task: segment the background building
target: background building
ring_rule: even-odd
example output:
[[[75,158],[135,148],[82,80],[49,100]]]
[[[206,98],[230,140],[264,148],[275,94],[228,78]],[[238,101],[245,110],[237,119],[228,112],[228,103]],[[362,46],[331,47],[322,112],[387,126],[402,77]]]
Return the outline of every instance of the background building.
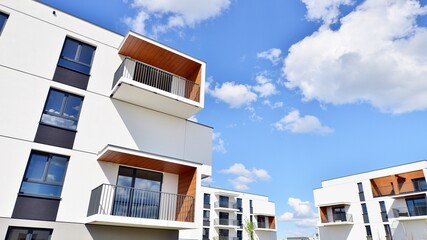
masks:
[[[203,217],[203,221],[200,227],[195,230],[188,230],[180,231],[180,239],[201,239],[205,240],[209,239],[228,240],[245,240],[250,239],[244,228],[247,223],[251,221],[254,225],[254,239],[265,240],[276,240],[276,234],[275,204],[269,201],[268,197],[259,195],[234,191],[211,187],[202,186],[201,190],[203,194],[203,210],[199,208],[197,214]]]
[[[0,211],[0,239],[66,240],[85,239],[178,239],[180,229],[196,229],[202,220],[198,213],[203,204],[203,195],[200,189],[201,179],[211,175],[212,128],[187,120],[204,107],[205,63],[183,53],[131,32],[122,36],[32,0],[9,1],[0,0],[0,108],[2,112],[0,131],[1,174],[0,179],[1,198]]]
[[[427,186],[426,182],[427,160],[349,176],[323,181],[321,188],[314,190],[315,203],[319,210],[319,232],[321,240],[336,240],[341,239],[354,240],[367,239],[380,240],[384,239],[391,240],[410,239],[417,240],[426,238],[427,228],[427,205],[426,200]]]

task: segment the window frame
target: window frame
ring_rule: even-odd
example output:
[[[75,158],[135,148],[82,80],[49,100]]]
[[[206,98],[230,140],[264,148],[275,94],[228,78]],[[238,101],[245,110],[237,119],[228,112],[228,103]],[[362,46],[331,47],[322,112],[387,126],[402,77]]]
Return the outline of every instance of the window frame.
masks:
[[[28,240],[28,236],[30,233],[31,238],[29,239],[32,239],[32,235],[34,231],[48,231],[49,233],[49,238],[50,240],[53,232],[53,229],[39,228],[22,227],[16,226],[9,226],[7,231],[6,238],[4,239],[9,240],[16,240],[14,239],[9,239],[11,236],[13,230],[27,230],[27,232],[26,236]]]
[[[31,151],[24,174],[19,191],[19,195],[24,196],[32,196],[45,198],[56,199],[60,199],[62,194],[62,189],[64,184],[69,161],[70,157],[68,156],[57,154],[39,151]],[[43,174],[43,177],[41,178],[45,179],[41,181],[35,179],[27,178],[27,174],[30,167],[30,163],[33,155],[35,155],[35,154],[48,156],[47,157],[49,162],[45,163]],[[49,182],[45,180],[47,179],[49,172],[49,167],[54,156],[57,156],[62,158],[66,158],[66,164],[64,170],[62,182]],[[61,188],[59,194],[59,196],[55,196],[42,194],[32,193],[26,193],[21,191],[23,186],[24,182],[40,184],[48,185],[53,186],[60,186]]]
[[[95,56],[95,54],[97,47],[82,41],[70,36],[66,36],[62,47],[58,62],[58,66],[60,66],[86,75],[90,75],[91,70]],[[66,56],[64,56],[64,51],[66,46],[67,40],[69,40],[77,43],[78,44],[76,52],[74,53],[74,57],[73,59]],[[86,46],[93,49],[91,59],[89,64],[88,64],[79,60],[82,53],[82,50],[83,46]],[[88,72],[81,70],[80,70],[66,64],[61,63],[61,60],[86,67],[88,68]]]
[[[0,37],[2,33],[7,22],[9,18],[9,14],[5,13],[0,11],[0,15],[5,16],[5,20],[1,26],[0,27]]]
[[[83,96],[72,93],[67,92],[59,89],[54,88],[50,88],[44,105],[39,123],[42,124],[67,130],[72,131],[77,131],[77,127],[79,120],[84,100]],[[64,98],[62,99],[61,108],[60,114],[58,114],[52,113],[46,110],[47,107],[49,102],[49,98],[52,93],[53,92],[58,92],[64,94]],[[68,100],[70,96],[79,98],[81,99],[77,116],[74,118],[66,116],[64,116],[64,112],[66,107],[67,107]],[[76,123],[76,127],[75,129],[57,125],[46,122],[43,121],[43,117],[45,114],[51,116],[64,119],[66,120],[75,121]]]

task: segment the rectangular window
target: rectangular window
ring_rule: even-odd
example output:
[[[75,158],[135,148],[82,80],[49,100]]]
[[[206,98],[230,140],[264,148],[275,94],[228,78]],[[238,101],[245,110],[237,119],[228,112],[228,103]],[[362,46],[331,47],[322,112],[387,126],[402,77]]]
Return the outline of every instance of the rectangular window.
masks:
[[[239,211],[240,212],[242,212],[242,199],[241,198],[237,198],[236,202],[236,204],[237,202],[236,207]]]
[[[19,193],[25,195],[33,195],[51,197],[59,198],[60,197],[64,180],[69,159],[68,157],[59,155],[39,152],[33,152],[30,155],[30,157],[21,187]]]
[[[76,130],[79,116],[83,100],[83,97],[75,95],[54,89],[50,89],[48,96],[41,119],[41,123],[58,127],[72,130]]]
[[[333,218],[334,222],[345,222],[347,221],[345,207],[343,206],[339,206],[341,207],[334,207],[332,210],[333,214]]]
[[[365,201],[364,190],[363,191],[363,186],[361,182],[359,182],[358,184],[357,182],[359,193],[359,197],[360,201]]]
[[[237,223],[239,227],[243,227],[242,214],[237,214]]]
[[[223,208],[229,208],[229,198],[225,196],[219,196],[219,206]]]
[[[210,226],[210,211],[208,210],[203,210],[203,226]]]
[[[1,12],[0,13],[0,34],[1,34],[6,22],[8,18],[8,15]]]
[[[203,239],[204,240],[209,240],[209,228],[203,228],[203,237],[202,235]]]
[[[427,191],[427,184],[425,179],[424,177],[422,178],[412,179],[413,187],[414,187],[414,191]]]
[[[71,38],[67,37],[65,40],[63,47],[58,64],[60,66],[82,73],[89,75],[91,67],[94,54],[96,48],[87,44],[81,42]]]
[[[6,240],[50,240],[51,235],[53,230],[51,229],[47,229],[29,228],[13,227],[9,227],[6,237]]]
[[[406,199],[406,202],[408,210],[409,216],[422,216],[427,215],[427,205],[426,198],[424,197],[418,197],[416,198],[412,198]]]
[[[204,193],[204,208],[210,208],[210,194]]]
[[[238,230],[237,233],[237,240],[242,240],[243,238],[242,231]]]
[[[229,230],[225,229],[219,229],[219,235],[221,240],[222,238],[220,237],[228,237],[229,235]]]
[[[367,208],[365,203],[362,203],[361,205],[362,209],[363,219],[364,219],[364,223],[369,223],[369,220]]]
[[[385,230],[386,240],[392,240],[392,236],[391,231],[389,224],[385,224],[384,227]]]
[[[221,212],[219,212],[219,224],[222,225],[229,225],[229,213]]]
[[[371,229],[369,225],[365,226],[367,236],[367,240],[372,240],[372,234]]]
[[[253,204],[251,199],[250,201],[249,199],[250,210],[250,214],[253,214],[253,205],[251,204]]]
[[[379,203],[380,205],[382,220],[384,222],[388,222],[388,217],[386,209],[385,203],[384,201],[380,201]]]

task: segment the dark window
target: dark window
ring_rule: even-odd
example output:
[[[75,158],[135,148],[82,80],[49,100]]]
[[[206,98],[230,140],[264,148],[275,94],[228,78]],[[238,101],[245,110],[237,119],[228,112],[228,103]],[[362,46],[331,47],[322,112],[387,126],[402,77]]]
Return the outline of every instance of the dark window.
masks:
[[[210,226],[210,211],[208,210],[203,210],[203,225],[206,226]]]
[[[238,230],[237,233],[237,240],[242,240],[243,238],[242,239],[243,234],[242,236],[242,231]]]
[[[237,201],[236,203],[238,204],[236,206],[240,213],[241,211],[242,213],[242,199],[241,198],[237,198],[236,202]]]
[[[250,210],[250,214],[253,214],[253,209],[252,200],[249,200]]]
[[[385,203],[384,201],[380,201],[379,203],[380,205],[382,220],[384,222],[388,222],[388,217],[386,209]]]
[[[52,197],[60,197],[64,180],[69,158],[64,156],[57,155],[46,153],[36,152],[32,152],[29,160],[23,181],[20,190],[20,194],[29,195],[34,195]]]
[[[113,210],[113,215],[126,216],[137,216],[142,218],[159,219],[160,202],[160,196],[163,173],[154,172],[145,170],[120,166],[117,181],[117,190],[115,194]]]
[[[359,193],[359,197],[360,201],[365,201],[364,190],[363,191],[363,186],[361,182],[359,182],[358,184],[357,182]]]
[[[420,216],[427,215],[427,207],[426,198],[424,197],[420,197],[418,198],[412,198],[406,199],[407,209],[408,207],[409,216]]]
[[[368,225],[366,226],[365,226],[367,237],[368,240],[371,240],[372,238],[372,234],[371,229],[369,225]]]
[[[60,66],[82,73],[89,75],[91,67],[93,56],[95,51],[95,47],[89,45],[73,39],[66,37],[64,44],[58,64]]]
[[[204,208],[210,208],[210,194],[204,193]]]
[[[219,229],[219,233],[220,239],[227,239],[225,238],[220,238],[223,237],[228,237],[229,235],[229,230],[225,229]]]
[[[258,216],[257,219],[257,227],[260,228],[266,228],[266,217],[264,216]]]
[[[425,179],[424,177],[422,178],[413,179],[412,182],[414,187],[414,191],[427,191],[427,184]]]
[[[54,89],[50,89],[48,96],[41,119],[41,123],[52,125],[58,127],[72,130],[76,130],[79,115],[83,101],[83,97],[78,96]]]
[[[345,222],[347,221],[345,207],[343,206],[339,206],[341,207],[335,207],[332,209],[333,213],[333,218],[334,222]]]
[[[13,227],[9,227],[6,237],[6,240],[50,240],[51,235],[52,233],[52,229],[44,229]]]
[[[363,219],[364,219],[364,223],[369,223],[369,220],[367,208],[365,203],[362,203],[361,205],[362,209]]]
[[[242,214],[237,214],[237,222],[238,226],[243,227]]]
[[[1,34],[5,24],[8,18],[8,15],[1,12],[0,13],[0,34]]]
[[[225,196],[219,196],[219,207],[225,208],[229,208],[229,198]]]
[[[202,234],[203,240],[209,240],[209,228],[203,228],[202,232],[203,230],[203,236]]]
[[[384,226],[386,238],[386,240],[392,240],[392,236],[390,226],[387,224],[384,225]]]
[[[221,212],[219,212],[219,224],[222,225],[229,225],[229,213]]]

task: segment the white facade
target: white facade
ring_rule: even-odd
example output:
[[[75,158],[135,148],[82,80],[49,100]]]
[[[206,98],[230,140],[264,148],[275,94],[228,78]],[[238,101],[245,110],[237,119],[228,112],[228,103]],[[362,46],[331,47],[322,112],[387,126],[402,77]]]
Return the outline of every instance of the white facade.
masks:
[[[42,235],[48,232],[52,240],[85,239],[178,239],[178,231],[182,229],[195,229],[202,220],[197,212],[203,205],[203,195],[200,190],[201,179],[211,175],[212,128],[186,120],[204,107],[205,63],[192,57],[132,32],[122,36],[35,1],[31,0],[10,1],[0,0],[0,16],[7,16],[4,26],[0,26],[0,107],[3,113],[0,120],[0,167],[3,171],[0,177],[1,200],[0,209],[0,239],[15,239],[18,233],[25,238],[32,234],[33,239],[44,240]],[[143,66],[150,70],[139,70],[145,77],[116,77],[125,59],[131,59],[134,65]],[[178,70],[165,61],[144,62],[146,48],[155,54],[161,53],[164,59],[187,66],[184,70]],[[162,76],[163,85],[148,83],[154,73]],[[70,59],[67,51],[73,51],[75,58]],[[61,102],[57,101],[55,93],[61,95]],[[159,189],[156,194],[148,195],[154,189]],[[38,238],[34,238],[37,231],[41,231]],[[151,215],[142,214],[150,209]],[[56,160],[62,158],[61,166]]]
[[[203,210],[199,208],[197,214],[201,216],[203,221],[198,224],[198,228],[194,230],[186,230],[180,231],[180,240],[210,239],[223,240],[246,240],[250,239],[247,232],[245,230],[245,226],[251,222],[253,223],[253,235],[254,239],[265,240],[277,240],[276,228],[275,203],[269,201],[268,197],[259,195],[211,187],[202,186],[201,191],[204,196]]]
[[[426,182],[427,160],[363,173],[329,180],[323,181],[321,188],[314,190],[315,203],[319,210],[319,234],[321,240],[338,240],[342,239],[353,240],[367,239],[378,240],[386,239],[403,240],[417,240],[426,239],[427,227],[427,207],[426,200],[427,186]]]

